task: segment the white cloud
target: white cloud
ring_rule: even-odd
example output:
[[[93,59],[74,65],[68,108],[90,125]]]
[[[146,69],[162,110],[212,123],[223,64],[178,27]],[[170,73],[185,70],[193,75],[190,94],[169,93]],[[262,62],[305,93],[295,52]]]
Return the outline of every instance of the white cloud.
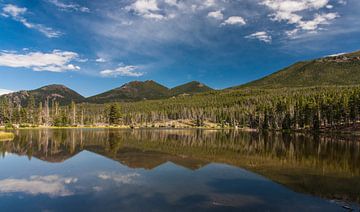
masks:
[[[103,63],[107,61],[103,58],[98,58],[97,57],[96,62],[101,63]]]
[[[304,30],[310,31],[314,31],[318,29],[319,27],[319,25],[323,25],[330,24],[329,20],[330,21],[335,19],[340,16],[336,13],[327,13],[325,14],[316,14],[314,19],[313,20],[305,21],[301,21],[299,24],[300,28]]]
[[[9,16],[13,17],[17,17],[25,13],[26,13],[27,9],[28,8],[22,8],[15,6],[17,5],[8,4],[7,5],[6,4],[4,8],[3,6],[3,16],[7,17]]]
[[[338,3],[341,4],[346,5],[347,3],[347,1],[345,0],[338,0]]]
[[[86,12],[86,13],[90,12],[90,9],[86,7],[84,7],[74,3],[67,3],[69,4],[64,3],[59,0],[49,0],[49,2],[59,8],[64,11],[75,11]]]
[[[30,52],[25,54],[21,54],[4,52],[0,52],[0,66],[3,66],[15,68],[27,68],[31,69],[35,71],[40,71],[61,72],[71,70],[78,70],[81,68],[69,62],[78,59],[78,54],[74,52],[54,50],[50,53],[36,52]]]
[[[285,31],[285,33],[288,37],[292,38],[296,38],[297,33],[298,35],[299,30],[300,29],[296,28],[292,30],[289,30]]]
[[[208,14],[208,18],[209,17],[213,18],[217,20],[221,20],[225,17],[224,16],[221,10],[219,10],[217,11],[209,12]]]
[[[34,29],[42,33],[47,37],[49,38],[53,38],[61,36],[62,33],[53,29],[49,27],[47,27],[41,24],[37,24],[29,22],[26,18],[22,16],[27,12],[27,8],[21,8],[11,4],[8,4],[3,7],[2,12],[2,16],[7,17],[11,17],[12,19],[21,23],[26,27],[30,29]]]
[[[133,11],[140,16],[144,17],[145,18],[159,20],[165,19],[167,18],[165,15],[161,14],[156,0],[136,0],[134,3],[124,8],[129,11]]]
[[[266,43],[271,43],[272,39],[272,38],[268,33],[264,31],[259,31],[261,32],[258,32],[251,34],[247,36],[246,37],[246,38],[253,39],[257,39]]]
[[[142,72],[135,72],[138,68],[139,70],[139,66],[132,66],[130,65],[126,66],[122,65],[115,69],[109,69],[101,71],[100,74],[105,77],[113,77],[122,76],[135,77],[139,77],[144,75],[144,73]]]
[[[19,192],[34,195],[44,194],[52,197],[61,196],[69,196],[74,194],[66,188],[65,185],[72,184],[77,182],[77,178],[64,178],[57,175],[50,175],[48,176],[32,176],[28,179],[10,179],[0,180],[0,193],[15,193]]]
[[[341,52],[343,53],[339,53],[328,55],[324,56],[326,57],[335,57],[347,54],[346,52]]]
[[[83,63],[87,62],[89,60],[86,58],[77,58],[76,61]]]
[[[191,4],[187,6],[191,9],[191,11],[195,12],[201,10],[203,10],[211,8],[216,8],[214,7],[218,6],[217,0],[203,0],[199,1],[193,0],[195,1],[191,1],[190,0]]]
[[[319,9],[324,7],[328,5],[329,0],[263,0],[261,4],[268,6],[268,7],[277,12],[287,13],[291,13],[312,9]]]
[[[111,180],[117,183],[126,184],[130,184],[134,182],[134,178],[136,178],[140,176],[140,174],[136,173],[124,174],[120,174],[104,173],[100,173],[97,177],[103,180]]]
[[[203,0],[203,5],[201,6],[208,7],[213,7],[217,5],[215,1],[216,0],[205,0],[204,2]]]
[[[310,14],[314,11],[324,8],[331,9],[334,7],[329,4],[329,0],[264,0],[260,3],[266,6],[275,12],[270,15],[273,21],[277,21],[279,22],[284,21],[290,24],[295,24],[295,29],[287,31],[286,34],[289,36],[294,37],[300,30],[305,31],[315,32],[320,29],[320,25],[330,24],[330,21],[335,19],[340,16],[336,13],[327,13],[321,14],[315,13],[311,18],[306,20],[304,17],[304,13],[306,12]]]
[[[13,91],[5,89],[0,89],[0,96],[6,94],[14,92]]]
[[[222,25],[245,25],[246,23],[246,22],[242,17],[238,16],[232,16],[230,17],[223,22]]]

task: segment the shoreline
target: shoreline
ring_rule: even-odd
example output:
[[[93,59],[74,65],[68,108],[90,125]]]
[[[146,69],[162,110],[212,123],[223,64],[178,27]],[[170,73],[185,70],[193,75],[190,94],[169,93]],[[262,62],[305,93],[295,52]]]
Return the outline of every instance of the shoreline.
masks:
[[[53,126],[46,126],[26,127],[6,128],[4,126],[0,126],[0,130],[14,130],[35,129],[134,129],[132,130],[141,129],[176,129],[180,130],[182,129],[186,130],[187,129],[191,130],[189,129],[216,130],[235,130],[252,132],[256,132],[259,130],[251,129],[228,127],[166,127],[154,127],[140,126],[136,126],[134,127],[129,125],[123,126],[107,126],[103,125],[105,126],[63,126],[59,127]]]
[[[29,130],[34,129],[32,130],[49,129],[117,129],[122,130],[120,129],[127,130],[146,130],[144,129],[153,130],[211,130],[231,130],[243,132],[271,133],[281,132],[284,133],[297,133],[318,134],[328,134],[343,135],[347,135],[360,136],[360,130],[358,129],[352,131],[346,130],[348,129],[343,130],[339,129],[321,129],[318,131],[314,131],[309,129],[287,130],[261,130],[248,128],[228,127],[212,127],[206,126],[202,127],[188,126],[175,127],[169,126],[155,126],[157,127],[149,126],[136,126],[124,125],[114,126],[101,125],[97,126],[63,126],[59,127],[55,126],[45,126],[23,127],[7,128],[4,126],[0,126],[0,130],[12,131],[15,130]]]

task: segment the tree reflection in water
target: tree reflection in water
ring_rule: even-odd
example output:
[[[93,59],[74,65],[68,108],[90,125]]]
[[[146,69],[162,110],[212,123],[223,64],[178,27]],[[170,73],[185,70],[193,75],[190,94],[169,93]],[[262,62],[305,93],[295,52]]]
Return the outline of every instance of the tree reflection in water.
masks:
[[[205,166],[210,163],[223,163],[243,168],[260,174],[295,191],[332,199],[339,199],[360,202],[360,138],[355,136],[341,136],[294,134],[268,133],[263,134],[246,132],[205,130],[133,130],[89,129],[73,129],[71,130],[23,130],[17,131],[14,141],[0,143],[0,153],[5,157],[7,152],[22,155],[27,155],[29,159],[35,157],[41,160],[57,163],[62,162],[85,150],[99,154],[132,168],[139,168],[152,169],[169,161],[192,170]]]

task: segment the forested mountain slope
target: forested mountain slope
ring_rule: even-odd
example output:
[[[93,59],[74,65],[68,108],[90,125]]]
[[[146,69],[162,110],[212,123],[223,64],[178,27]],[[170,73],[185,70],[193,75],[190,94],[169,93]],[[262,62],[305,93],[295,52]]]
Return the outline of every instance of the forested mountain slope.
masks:
[[[294,87],[305,87],[322,86],[345,85],[356,85],[360,84],[360,51],[352,53],[334,56],[330,56],[314,60],[301,62],[296,63],[288,67],[263,78],[234,88],[247,88],[251,87],[262,88],[271,88]]]
[[[73,90],[63,85],[59,85],[53,84],[55,85],[50,85],[46,86],[33,90],[25,91],[25,90],[4,95],[0,97],[4,99],[4,98],[8,99],[11,103],[24,106],[28,106],[29,103],[39,105],[40,102],[43,103],[46,101],[50,102],[56,102],[60,105],[68,105],[72,102],[79,103],[84,101],[85,99],[84,97]]]
[[[136,101],[148,99],[157,99],[166,98],[168,95],[168,88],[155,82],[155,81],[150,80],[142,82],[143,81],[133,81],[125,84],[118,88],[113,89],[109,91],[90,97],[85,101],[95,103],[118,102],[123,102]]]

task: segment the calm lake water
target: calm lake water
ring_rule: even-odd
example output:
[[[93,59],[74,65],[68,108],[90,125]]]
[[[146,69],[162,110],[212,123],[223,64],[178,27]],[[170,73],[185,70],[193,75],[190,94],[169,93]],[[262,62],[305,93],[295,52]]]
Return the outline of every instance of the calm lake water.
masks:
[[[360,139],[355,137],[323,136],[248,133],[231,131],[191,130],[137,130],[76,129],[72,130],[19,130],[14,141],[0,142],[0,211],[345,211],[351,208],[358,212],[360,208]]]

